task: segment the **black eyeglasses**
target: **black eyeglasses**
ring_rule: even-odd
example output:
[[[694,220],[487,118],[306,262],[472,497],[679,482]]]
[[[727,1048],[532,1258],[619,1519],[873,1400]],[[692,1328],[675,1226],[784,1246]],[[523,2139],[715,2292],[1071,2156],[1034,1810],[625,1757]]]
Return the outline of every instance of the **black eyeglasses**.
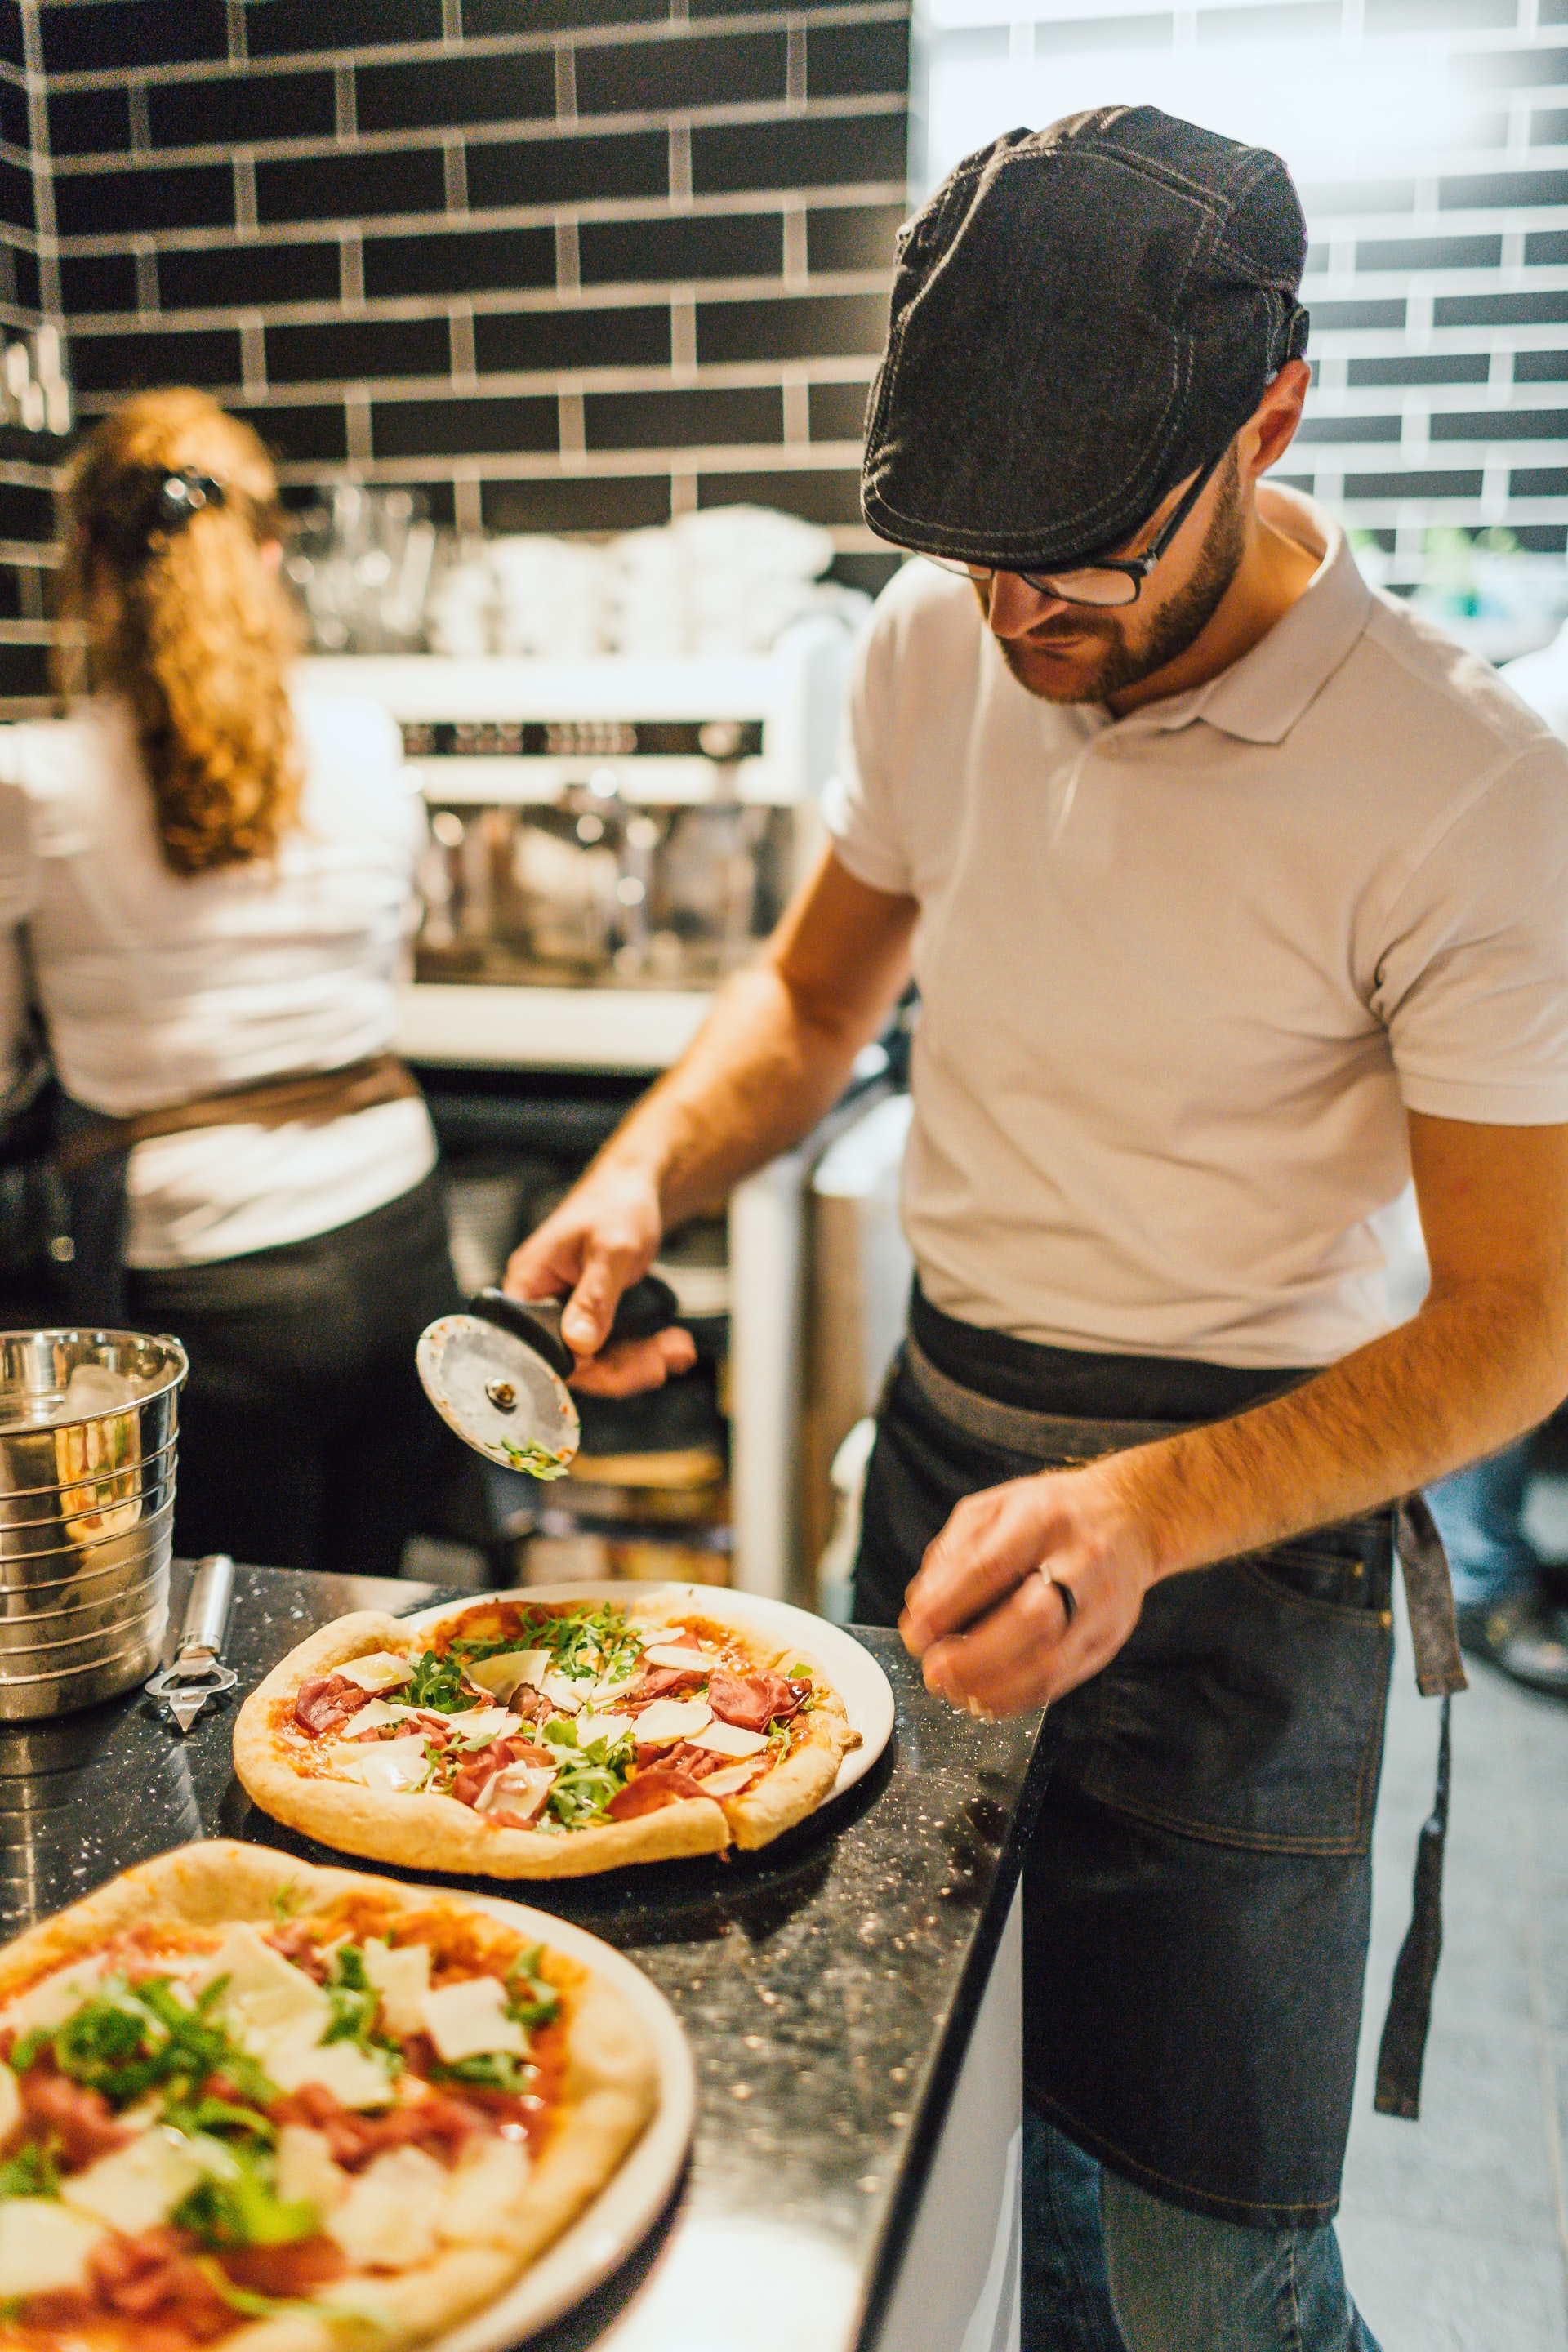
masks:
[[[1200,472],[1145,550],[1139,553],[1055,573],[1019,567],[973,565],[954,558],[928,557],[941,568],[979,583],[988,583],[998,570],[1009,571],[1037,593],[1069,604],[1103,607],[1130,606],[1138,601],[1143,583],[1171,545],[1226,455],[1224,451]]]

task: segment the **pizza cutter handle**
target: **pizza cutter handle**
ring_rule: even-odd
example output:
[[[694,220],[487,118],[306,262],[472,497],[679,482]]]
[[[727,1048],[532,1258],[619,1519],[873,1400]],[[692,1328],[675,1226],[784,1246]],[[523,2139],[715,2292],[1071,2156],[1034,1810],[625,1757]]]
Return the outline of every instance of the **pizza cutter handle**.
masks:
[[[560,1335],[563,1299],[522,1301],[493,1287],[481,1290],[469,1303],[469,1311],[508,1331],[535,1350],[563,1380],[571,1377],[577,1360]],[[647,1274],[622,1294],[606,1345],[648,1338],[677,1319],[678,1303],[673,1289],[658,1276]]]

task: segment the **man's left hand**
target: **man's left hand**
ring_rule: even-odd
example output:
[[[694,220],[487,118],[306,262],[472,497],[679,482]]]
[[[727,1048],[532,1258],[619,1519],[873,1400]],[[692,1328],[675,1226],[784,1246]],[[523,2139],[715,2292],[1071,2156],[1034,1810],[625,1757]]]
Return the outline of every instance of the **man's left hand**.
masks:
[[[990,1717],[1029,1711],[1058,1697],[1100,1670],[1129,1638],[1155,1571],[1152,1548],[1108,1464],[1020,1478],[964,1498],[928,1549],[908,1592],[900,1628],[907,1647],[921,1662],[927,1688],[957,1707]]]

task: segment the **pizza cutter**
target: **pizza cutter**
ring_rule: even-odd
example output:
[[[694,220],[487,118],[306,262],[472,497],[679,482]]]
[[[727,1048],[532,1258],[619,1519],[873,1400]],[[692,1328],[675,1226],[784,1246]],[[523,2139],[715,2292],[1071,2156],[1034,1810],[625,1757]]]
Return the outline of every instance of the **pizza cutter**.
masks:
[[[522,1301],[491,1286],[478,1293],[461,1312],[442,1316],[426,1328],[417,1345],[418,1375],[431,1403],[463,1441],[493,1463],[547,1480],[564,1475],[581,1443],[580,1417],[566,1383],[577,1360],[560,1333],[564,1299]],[[623,1293],[606,1344],[648,1338],[671,1325],[679,1313],[675,1293],[658,1277],[647,1275]]]

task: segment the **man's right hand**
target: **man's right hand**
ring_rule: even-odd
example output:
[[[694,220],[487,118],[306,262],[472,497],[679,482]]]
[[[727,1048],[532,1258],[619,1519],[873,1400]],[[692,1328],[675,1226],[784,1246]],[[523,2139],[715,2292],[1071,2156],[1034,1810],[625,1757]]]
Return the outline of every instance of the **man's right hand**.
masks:
[[[643,1340],[621,1342],[602,1353],[621,1295],[651,1265],[663,1233],[658,1188],[638,1171],[608,1165],[591,1172],[510,1258],[503,1281],[506,1291],[524,1300],[567,1297],[561,1334],[579,1361],[571,1385],[585,1392],[616,1397],[657,1388],[672,1375],[687,1371],[695,1361],[695,1346],[688,1331],[673,1327]]]

